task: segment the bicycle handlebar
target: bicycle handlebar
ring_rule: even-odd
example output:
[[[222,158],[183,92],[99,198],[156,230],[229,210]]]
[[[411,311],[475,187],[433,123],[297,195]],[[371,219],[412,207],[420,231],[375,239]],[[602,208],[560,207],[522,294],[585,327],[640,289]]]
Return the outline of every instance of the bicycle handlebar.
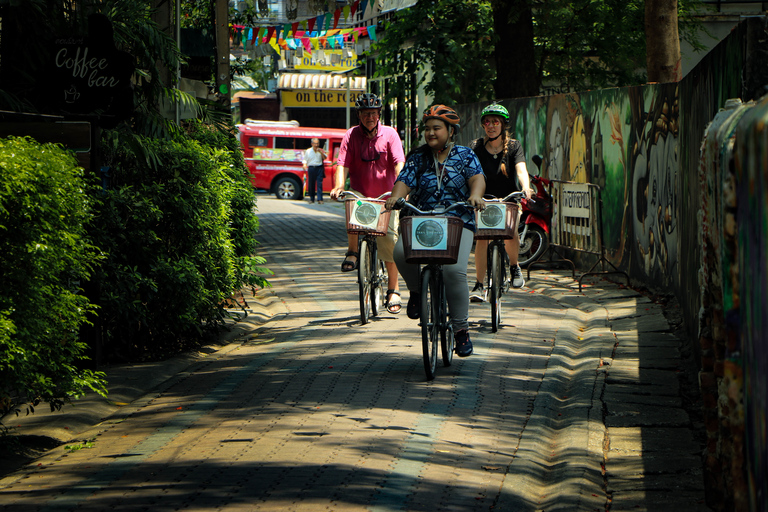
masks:
[[[415,206],[405,201],[405,198],[399,198],[392,208],[398,210],[404,207],[422,215],[433,215],[435,214],[440,215],[445,214],[457,208],[466,206],[473,208],[471,204],[462,201],[454,203],[447,207],[438,208],[427,211],[420,210]]]
[[[485,196],[484,199],[487,202],[504,202],[508,201],[519,202],[525,197],[525,193],[521,191],[517,191],[511,193],[505,197],[501,199],[494,197],[487,198]]]
[[[354,192],[350,191],[343,191],[338,194],[338,199],[344,199],[347,194],[357,199],[363,200],[370,199],[380,200],[385,198],[391,195],[391,192],[387,192],[375,198],[369,198],[359,195]]]

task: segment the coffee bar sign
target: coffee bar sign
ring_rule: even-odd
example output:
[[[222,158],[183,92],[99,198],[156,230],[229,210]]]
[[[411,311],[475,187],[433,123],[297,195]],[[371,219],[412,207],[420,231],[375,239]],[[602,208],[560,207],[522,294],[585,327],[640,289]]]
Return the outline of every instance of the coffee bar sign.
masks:
[[[89,28],[88,37],[65,37],[55,39],[52,56],[55,79],[52,83],[57,87],[57,106],[65,113],[102,115],[113,120],[127,117],[133,109],[130,82],[134,70],[133,59],[130,54],[116,49],[114,42],[111,22],[104,15],[92,15],[89,19]]]

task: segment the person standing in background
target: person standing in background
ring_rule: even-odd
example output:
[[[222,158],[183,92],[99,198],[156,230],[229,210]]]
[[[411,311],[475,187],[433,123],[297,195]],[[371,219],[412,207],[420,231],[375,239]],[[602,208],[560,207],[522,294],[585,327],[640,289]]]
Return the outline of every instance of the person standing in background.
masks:
[[[324,161],[327,157],[325,150],[321,147],[318,137],[311,139],[311,147],[304,152],[303,167],[307,172],[308,188],[308,195],[310,199],[310,204],[314,203],[317,199],[318,204],[323,204],[323,197]]]

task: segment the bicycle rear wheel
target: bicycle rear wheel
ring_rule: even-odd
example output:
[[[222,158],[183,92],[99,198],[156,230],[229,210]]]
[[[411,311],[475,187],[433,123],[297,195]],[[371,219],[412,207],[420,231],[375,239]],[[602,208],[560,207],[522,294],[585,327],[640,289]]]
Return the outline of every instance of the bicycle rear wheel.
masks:
[[[362,325],[367,324],[370,314],[372,289],[371,284],[375,268],[375,261],[372,257],[370,244],[364,238],[359,245],[359,255],[358,274],[359,294],[360,316]]]
[[[439,306],[440,296],[438,284],[438,278],[428,266],[422,271],[421,278],[421,295],[420,314],[422,333],[422,343],[424,366],[427,380],[434,380],[437,360],[439,328],[440,324],[439,315]]]
[[[490,263],[489,294],[491,305],[491,320],[492,332],[497,332],[501,319],[501,302],[503,274],[502,263],[502,259],[498,245],[492,244],[490,248]]]

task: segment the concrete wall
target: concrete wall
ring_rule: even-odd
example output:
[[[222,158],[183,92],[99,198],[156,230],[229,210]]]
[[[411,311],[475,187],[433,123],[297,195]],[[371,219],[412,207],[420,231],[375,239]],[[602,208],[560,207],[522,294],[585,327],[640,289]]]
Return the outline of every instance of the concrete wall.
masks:
[[[530,172],[537,171],[531,159],[537,153],[543,158],[541,174],[549,178],[599,184],[604,205],[602,224],[607,259],[630,275],[633,283],[676,295],[683,311],[687,333],[701,366],[700,378],[708,440],[705,462],[709,506],[717,510],[768,510],[766,427],[766,376],[768,369],[766,294],[768,287],[767,251],[768,137],[764,128],[768,107],[764,101],[738,126],[732,157],[709,166],[702,152],[702,141],[708,126],[730,97],[750,101],[765,94],[768,81],[767,18],[745,18],[679,82],[500,101],[511,112],[513,136],[522,141]],[[463,128],[457,141],[462,145],[483,134],[478,117],[485,103],[458,106]],[[721,209],[727,192],[737,199],[738,217],[728,217]],[[719,156],[724,140],[715,138]]]

